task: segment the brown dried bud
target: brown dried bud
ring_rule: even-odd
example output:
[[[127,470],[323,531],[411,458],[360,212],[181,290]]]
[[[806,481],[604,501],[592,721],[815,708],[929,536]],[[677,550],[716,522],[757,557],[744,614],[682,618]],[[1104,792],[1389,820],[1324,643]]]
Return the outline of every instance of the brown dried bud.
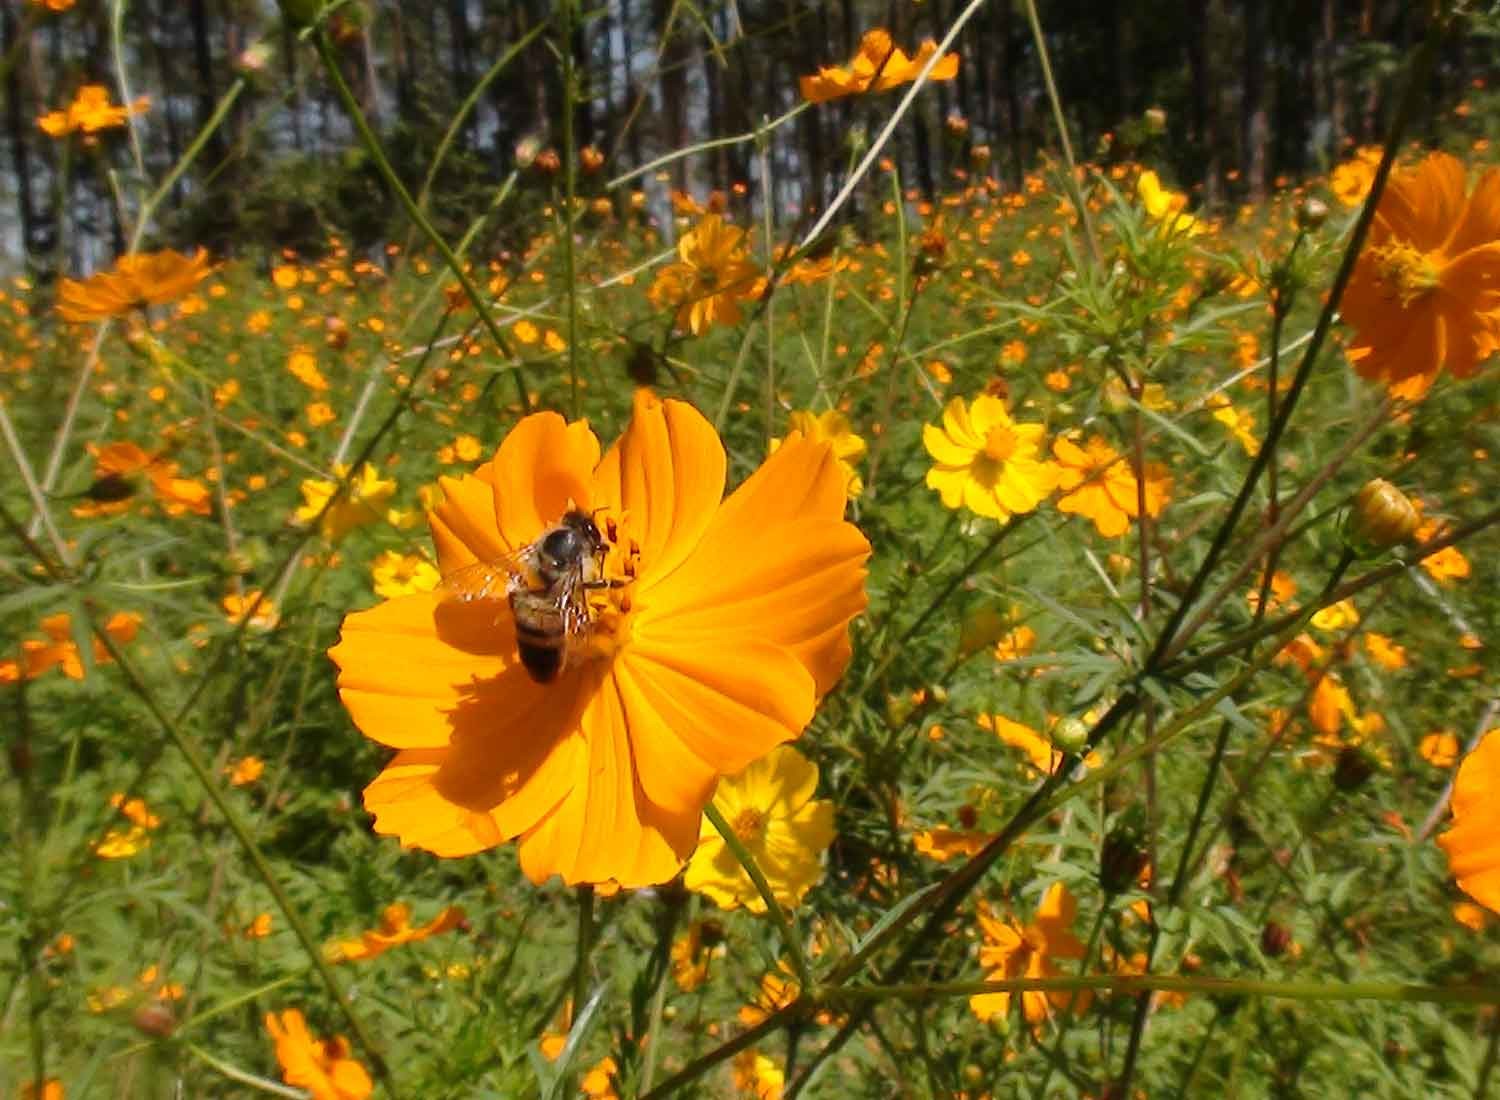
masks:
[[[134,1013],[132,1021],[137,1030],[148,1036],[164,1039],[170,1037],[176,1030],[178,1022],[171,1008],[165,1001],[153,1000],[142,1004]]]
[[[1268,921],[1263,928],[1260,943],[1262,953],[1268,957],[1275,958],[1282,956],[1290,947],[1292,943],[1292,934],[1286,926],[1274,921]]]
[[[579,164],[586,173],[591,173],[600,169],[605,161],[604,153],[593,145],[586,145],[579,151]]]
[[[1333,779],[1335,786],[1341,791],[1352,792],[1365,784],[1375,772],[1375,765],[1368,755],[1355,746],[1342,749],[1337,759]]]
[[[535,159],[535,167],[540,171],[553,175],[561,169],[561,160],[559,154],[554,150],[549,148],[538,153]]]
[[[1357,495],[1347,524],[1349,537],[1358,545],[1356,549],[1386,549],[1409,541],[1413,538],[1420,523],[1420,516],[1409,498],[1399,489],[1383,479],[1376,478],[1366,483]]]

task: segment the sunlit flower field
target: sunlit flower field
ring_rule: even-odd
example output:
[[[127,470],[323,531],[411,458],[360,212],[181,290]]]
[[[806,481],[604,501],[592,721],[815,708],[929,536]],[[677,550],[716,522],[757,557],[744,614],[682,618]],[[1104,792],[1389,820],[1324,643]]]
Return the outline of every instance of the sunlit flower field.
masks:
[[[533,151],[522,246],[492,252],[436,238],[412,198],[413,240],[366,253],[331,235],[315,253],[141,246],[50,287],[12,277],[0,291],[0,675],[9,765],[0,795],[13,857],[0,864],[8,966],[0,1041],[0,1096],[47,1097],[1112,1097],[1331,1095],[1476,1098],[1500,1091],[1500,620],[1496,457],[1500,443],[1500,169],[1489,146],[1423,149],[1395,136],[1250,208],[1203,208],[1149,162],[1048,158],[1008,189],[977,159],[928,202],[871,143],[852,199],[826,217],[768,216],[747,194],[671,192],[666,174],[611,165],[593,147]],[[962,58],[876,30],[801,83],[809,111],[846,96],[899,97],[957,72]],[[149,107],[91,85],[38,124],[58,141],[101,141]]]

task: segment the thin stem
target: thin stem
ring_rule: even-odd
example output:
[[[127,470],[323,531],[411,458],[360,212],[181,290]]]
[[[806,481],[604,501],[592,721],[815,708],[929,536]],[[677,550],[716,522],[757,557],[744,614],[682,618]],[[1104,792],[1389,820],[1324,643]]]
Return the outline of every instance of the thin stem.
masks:
[[[587,1000],[589,987],[589,962],[596,936],[595,917],[595,892],[592,884],[582,884],[576,888],[576,899],[578,908],[575,970],[573,978],[573,1001],[575,1017]]]
[[[1126,995],[1157,992],[1258,997],[1313,1002],[1381,1001],[1391,1003],[1414,1003],[1464,1005],[1500,1005],[1500,986],[1433,986],[1380,982],[1330,983],[1322,980],[1282,981],[1155,975],[1102,975],[1072,977],[1007,979],[982,981],[853,986],[824,990],[823,1001],[879,1002],[890,999],[919,1000],[998,993],[1090,991]]]
[[[1228,546],[1259,479],[1276,450],[1320,354],[1366,238],[1405,131],[1425,92],[1442,38],[1442,20],[1434,19],[1418,52],[1386,138],[1382,158],[1376,170],[1369,193],[1352,232],[1326,300],[1287,395],[1243,483],[1178,604],[1173,611],[1144,667],[1155,672],[1164,662],[1176,641],[1177,631],[1205,587],[1222,554]]]
[[[336,1003],[379,1077],[393,1096],[397,1095],[396,1085],[385,1059],[343,990],[323,952],[239,813],[224,793],[196,745],[175,719],[163,710],[131,660],[95,618],[92,607],[85,604],[94,638],[117,664],[131,689],[144,704],[161,730],[177,749],[191,769],[200,787],[228,826],[271,895],[325,987]]]
[[[462,261],[432,225],[396,174],[343,75],[325,31],[319,27],[312,36],[320,59],[338,98],[378,171],[408,216],[442,257],[463,290],[500,352],[512,361],[510,369],[514,376],[522,411],[530,411],[531,404],[520,362],[514,357],[509,344]]]
[[[1101,263],[1101,254],[1088,209],[1077,180],[1077,167],[1066,120],[1053,75],[1048,51],[1034,0],[1025,0],[1027,15],[1059,137],[1066,167],[1066,185],[1084,230],[1091,257],[1096,266]]]
[[[558,5],[562,67],[562,132],[564,175],[564,196],[559,218],[561,229],[566,307],[570,408],[572,418],[577,419],[579,415],[578,343],[578,298],[576,281],[574,225],[577,184],[577,152],[574,131],[574,84],[576,79],[572,44],[574,0],[562,0]]]
[[[772,888],[750,852],[711,800],[704,808],[704,815],[719,833],[724,842],[751,880],[766,906],[766,912],[777,928],[790,956],[803,991],[811,991],[814,987],[812,972],[793,925],[777,899]]]
[[[776,383],[774,329],[774,307],[772,294],[765,300],[765,381],[764,438],[767,452],[775,431],[776,407]],[[774,188],[771,176],[771,163],[767,142],[762,142],[758,151],[762,197],[763,236],[768,268],[773,266],[774,234]]]

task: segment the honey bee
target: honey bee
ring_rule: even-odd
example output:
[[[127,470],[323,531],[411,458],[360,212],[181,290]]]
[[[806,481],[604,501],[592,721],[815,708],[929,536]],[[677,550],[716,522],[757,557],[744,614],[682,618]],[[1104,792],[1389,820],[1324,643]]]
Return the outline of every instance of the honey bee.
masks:
[[[480,561],[444,576],[441,587],[445,593],[463,602],[497,599],[504,593],[514,617],[519,655],[530,676],[539,683],[548,683],[559,677],[572,655],[586,642],[592,625],[587,598],[588,590],[609,587],[613,584],[603,576],[603,560],[607,547],[600,531],[590,514],[571,509],[554,525],[514,555],[498,562]]]

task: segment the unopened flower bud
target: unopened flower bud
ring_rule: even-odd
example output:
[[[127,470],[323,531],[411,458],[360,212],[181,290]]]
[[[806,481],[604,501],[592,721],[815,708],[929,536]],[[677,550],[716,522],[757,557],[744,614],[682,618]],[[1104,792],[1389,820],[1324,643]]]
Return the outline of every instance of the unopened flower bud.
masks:
[[[1070,716],[1061,719],[1054,724],[1050,731],[1050,739],[1057,748],[1066,753],[1077,753],[1083,751],[1088,745],[1088,726],[1078,718]]]
[[[537,137],[529,135],[520,139],[515,145],[514,154],[516,166],[523,170],[531,167],[541,151],[541,143]]]
[[[1366,548],[1385,549],[1410,541],[1414,536],[1420,523],[1420,516],[1409,498],[1399,489],[1383,479],[1376,478],[1366,483],[1357,495],[1347,523],[1348,534],[1352,540]]]
[[[548,174],[554,174],[561,169],[561,158],[555,150],[549,148],[543,150],[537,154],[534,164],[537,169]]]
[[[854,125],[846,132],[845,143],[847,151],[853,156],[857,156],[863,153],[868,145],[868,133],[864,125]]]
[[[235,62],[237,68],[242,74],[257,73],[265,71],[273,56],[273,47],[265,41],[257,41],[241,52]]]
[[[1336,763],[1333,778],[1335,786],[1341,791],[1352,792],[1365,784],[1375,772],[1375,765],[1368,755],[1359,748],[1350,746],[1341,750]]]
[[[983,167],[987,165],[991,159],[992,153],[991,147],[987,144],[977,144],[971,148],[969,155],[971,163],[977,167]]]
[[[595,172],[603,166],[605,159],[603,152],[593,145],[586,145],[579,151],[579,165],[587,173]]]
[[[945,126],[949,134],[957,138],[961,138],[968,133],[970,127],[967,118],[955,111],[946,115]]]
[[[171,1008],[166,1002],[159,1000],[152,1000],[141,1005],[134,1013],[131,1021],[137,1030],[148,1036],[164,1039],[170,1037],[176,1030],[178,1022]]]
[[[1268,921],[1264,926],[1261,934],[1260,945],[1262,953],[1269,958],[1277,958],[1286,953],[1292,943],[1292,934],[1286,926],[1274,921]]]
[[[1105,837],[1100,850],[1099,881],[1102,888],[1110,895],[1122,893],[1137,882],[1148,861],[1138,815],[1126,814]]]
[[[1165,132],[1167,124],[1167,112],[1163,108],[1153,107],[1146,110],[1143,114],[1143,121],[1148,134],[1159,135]]]
[[[1298,227],[1304,230],[1312,230],[1321,227],[1327,219],[1329,212],[1327,204],[1315,197],[1308,197],[1298,205],[1296,217]]]

